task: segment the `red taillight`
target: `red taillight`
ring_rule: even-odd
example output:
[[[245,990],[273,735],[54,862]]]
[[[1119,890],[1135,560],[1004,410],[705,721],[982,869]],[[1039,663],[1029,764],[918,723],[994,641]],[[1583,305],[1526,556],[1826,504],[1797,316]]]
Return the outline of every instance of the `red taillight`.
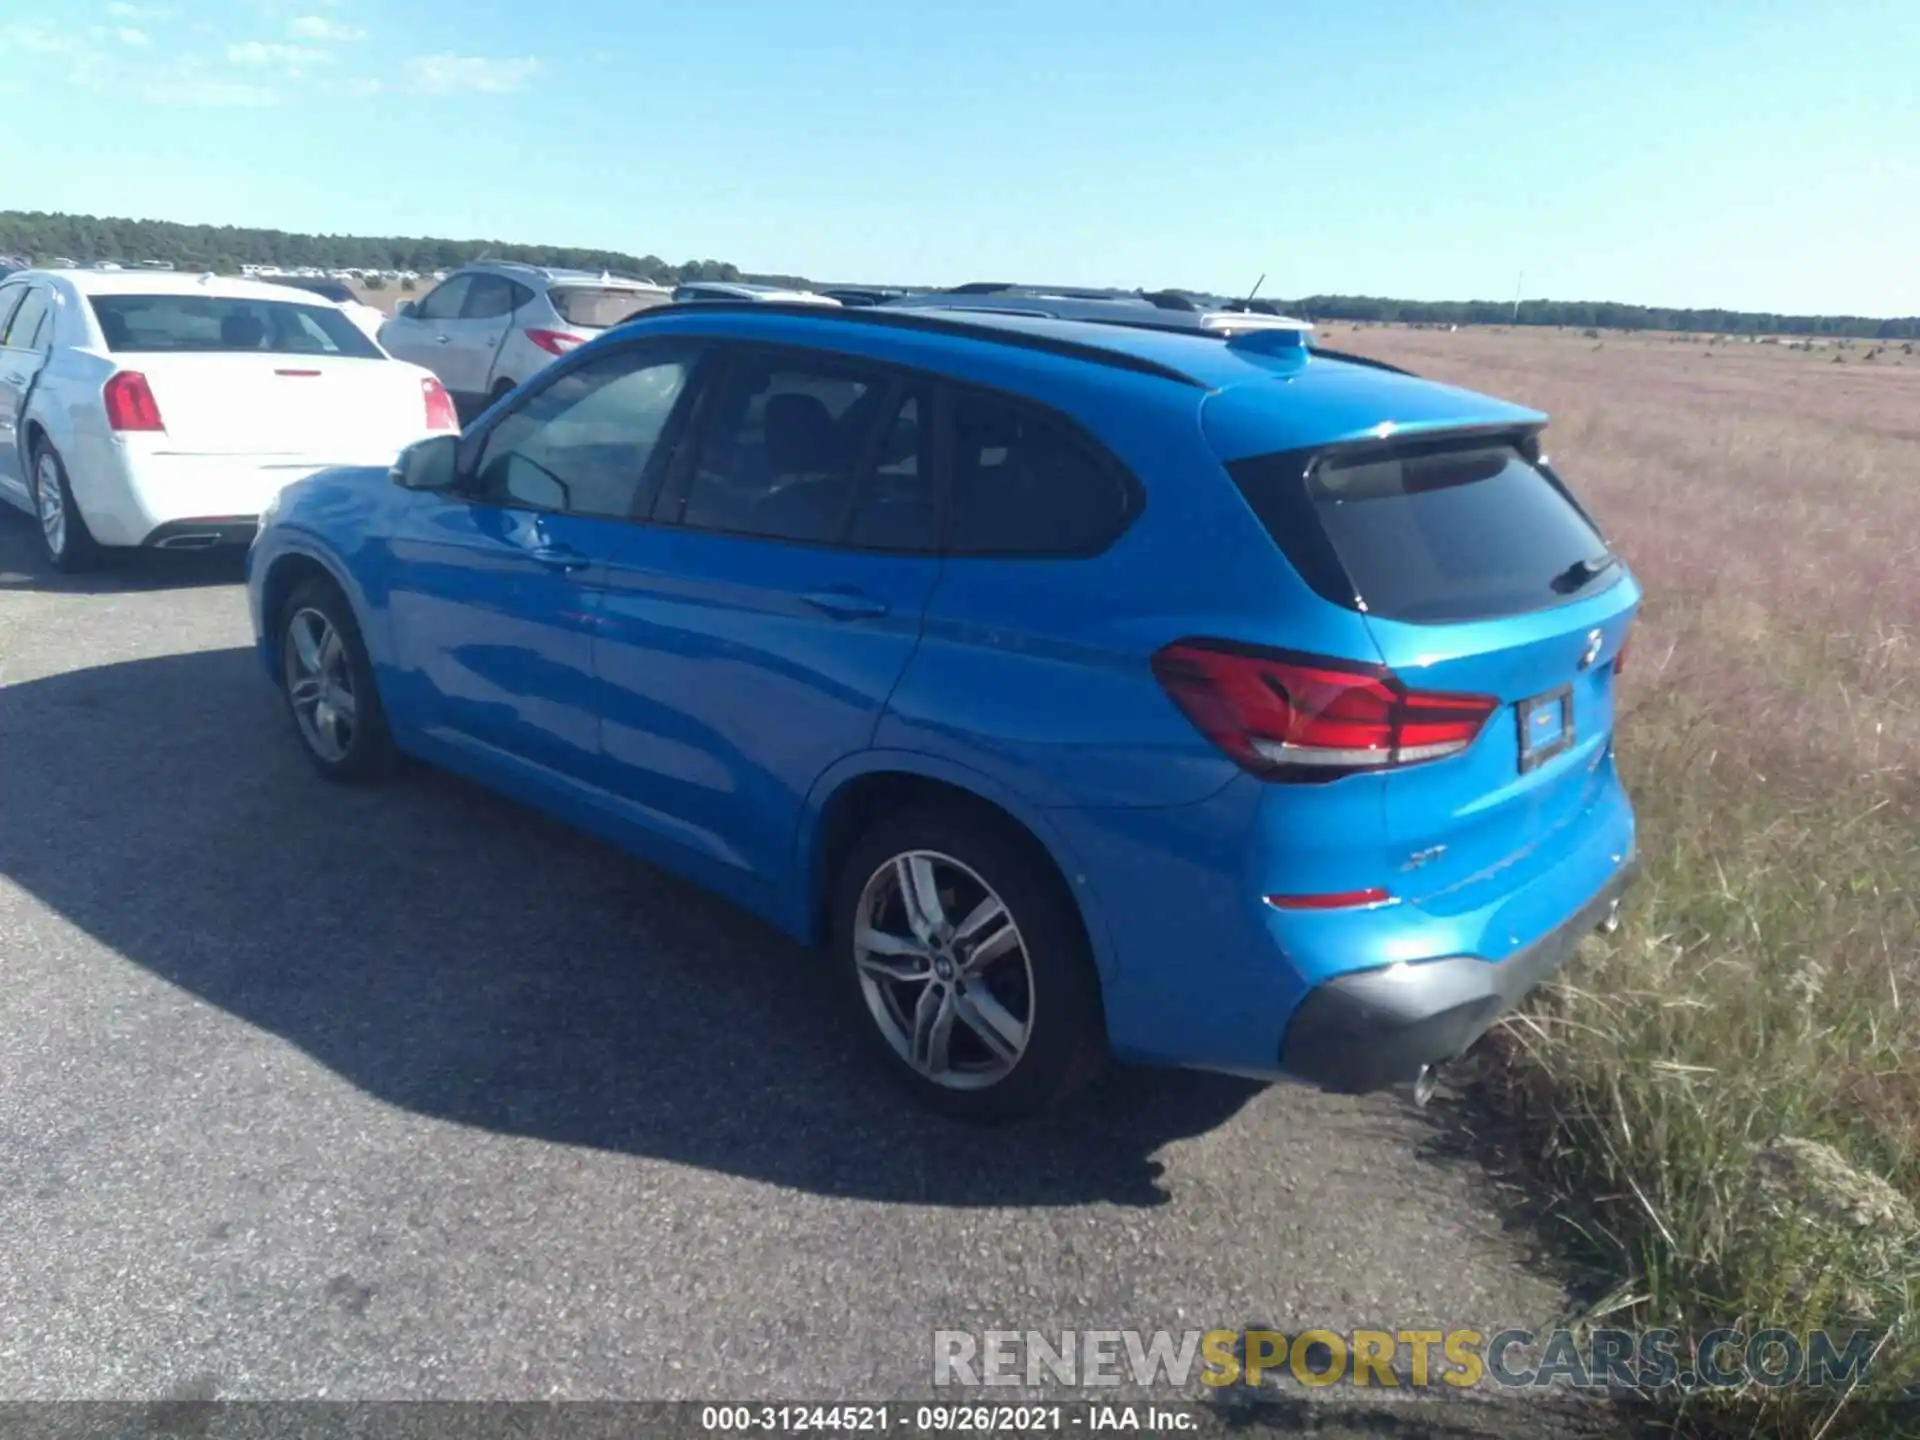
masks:
[[[459,424],[456,408],[449,393],[437,378],[428,375],[421,382],[425,409],[426,427],[431,430],[458,430]]]
[[[1617,676],[1623,672],[1624,666],[1632,636],[1630,630],[1627,635],[1623,636],[1620,648],[1617,652],[1613,665],[1613,673]]]
[[[564,332],[558,332],[542,329],[530,329],[524,332],[527,338],[540,348],[552,354],[561,355],[578,346],[585,343],[582,337]]]
[[[1246,770],[1269,779],[1319,780],[1439,759],[1468,748],[1500,703],[1489,696],[1413,691],[1383,667],[1303,656],[1225,641],[1189,640],[1167,645],[1152,658],[1155,676],[1196,727]]]
[[[1392,903],[1391,893],[1384,888],[1374,887],[1368,889],[1337,893],[1294,895],[1266,895],[1265,902],[1278,909],[1293,910],[1325,910],[1372,907]]]
[[[102,398],[109,427],[116,432],[160,432],[165,428],[156,402],[146,377],[136,371],[122,371],[111,377],[103,388]]]

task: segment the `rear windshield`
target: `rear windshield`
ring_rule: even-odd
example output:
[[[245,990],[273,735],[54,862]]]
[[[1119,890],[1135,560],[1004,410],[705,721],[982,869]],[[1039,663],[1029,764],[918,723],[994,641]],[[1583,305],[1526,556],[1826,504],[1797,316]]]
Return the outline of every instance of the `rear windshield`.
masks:
[[[549,294],[556,311],[567,324],[583,328],[606,329],[621,322],[637,312],[666,302],[670,298],[664,294],[626,289],[583,286],[567,286],[550,289]]]
[[[1607,543],[1555,478],[1523,455],[1512,443],[1440,442],[1319,457],[1294,452],[1235,462],[1228,467],[1260,519],[1306,580],[1328,599],[1387,619],[1433,623],[1529,612],[1598,591],[1619,580],[1620,568],[1607,562]]]
[[[169,353],[282,353],[382,359],[385,355],[344,313],[330,305],[189,294],[114,294],[89,297],[109,350],[116,352]]]

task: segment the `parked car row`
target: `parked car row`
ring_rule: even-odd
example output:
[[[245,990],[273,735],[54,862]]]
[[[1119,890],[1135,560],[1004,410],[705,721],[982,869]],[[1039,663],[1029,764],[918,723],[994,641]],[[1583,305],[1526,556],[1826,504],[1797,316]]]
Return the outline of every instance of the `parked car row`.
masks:
[[[213,277],[25,271],[0,283],[0,495],[32,511],[51,562],[73,569],[99,546],[248,542],[248,602],[259,652],[308,759],[330,780],[375,780],[408,756],[469,775],[693,879],[812,945],[880,1063],[933,1106],[973,1119],[1024,1116],[1069,1094],[1110,1057],[1297,1079],[1341,1092],[1424,1085],[1615,911],[1637,868],[1633,814],[1613,763],[1614,691],[1640,589],[1541,450],[1544,415],[1313,346],[1307,323],[1245,304],[1002,284],[853,300],[683,295],[609,277],[484,264],[459,271],[371,338],[325,296]],[[486,407],[460,429],[454,392]]]

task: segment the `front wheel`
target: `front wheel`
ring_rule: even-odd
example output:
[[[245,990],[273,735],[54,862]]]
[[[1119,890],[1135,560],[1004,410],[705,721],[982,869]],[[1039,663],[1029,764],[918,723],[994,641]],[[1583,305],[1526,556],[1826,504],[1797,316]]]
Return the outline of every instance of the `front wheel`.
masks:
[[[278,635],[284,697],[304,752],[319,771],[329,779],[352,781],[380,778],[394,770],[399,758],[387,727],[370,659],[346,598],[332,582],[316,579],[298,585],[282,609]]]
[[[1106,1054],[1097,979],[1072,899],[1034,841],[971,811],[913,811],[885,818],[854,845],[836,884],[833,962],[840,970],[859,1026],[881,1063],[925,1103],[962,1119],[1011,1121],[1050,1108],[1094,1076]]]

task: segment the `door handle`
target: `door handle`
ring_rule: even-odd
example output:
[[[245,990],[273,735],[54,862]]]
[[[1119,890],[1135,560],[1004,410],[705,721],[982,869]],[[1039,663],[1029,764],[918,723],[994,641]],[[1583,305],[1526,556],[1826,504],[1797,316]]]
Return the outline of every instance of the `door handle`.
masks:
[[[444,345],[451,343],[452,336],[444,334],[440,334],[436,336],[437,343]]]
[[[827,590],[807,593],[800,597],[804,603],[835,619],[866,619],[883,617],[888,613],[889,607],[885,602],[857,592],[846,590]]]
[[[587,568],[591,561],[585,554],[564,545],[548,545],[532,549],[527,552],[534,561],[547,568],[562,572],[574,572]]]
[[[0,383],[11,385],[24,385],[29,377],[24,373],[8,373],[0,377]]]

